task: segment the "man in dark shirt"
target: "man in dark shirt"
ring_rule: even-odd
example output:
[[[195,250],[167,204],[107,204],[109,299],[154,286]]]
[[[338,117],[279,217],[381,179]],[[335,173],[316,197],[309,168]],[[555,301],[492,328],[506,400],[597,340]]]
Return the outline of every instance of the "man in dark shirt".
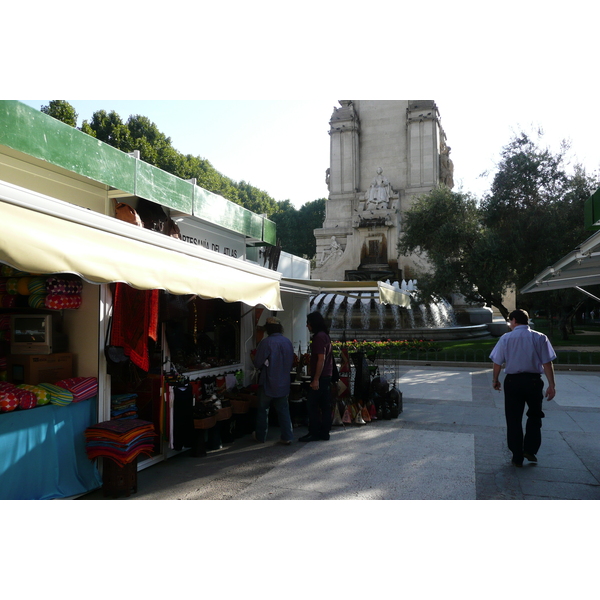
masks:
[[[329,440],[332,419],[331,414],[331,381],[333,369],[333,360],[332,347],[328,329],[322,315],[316,311],[309,314],[307,318],[307,327],[312,335],[311,344],[310,372],[311,376],[310,390],[307,400],[307,404],[309,419],[309,433],[302,437],[298,440],[304,442],[319,440]]]
[[[291,381],[291,373],[294,357],[292,342],[287,338],[283,336],[283,328],[277,318],[269,317],[265,324],[265,331],[269,336],[260,342],[253,360],[254,366],[260,370],[259,385],[259,396],[257,412],[256,429],[254,433],[254,439],[259,442],[264,442],[267,436],[269,407],[273,405],[277,412],[281,433],[280,444],[291,445],[293,438],[293,433],[288,401]]]

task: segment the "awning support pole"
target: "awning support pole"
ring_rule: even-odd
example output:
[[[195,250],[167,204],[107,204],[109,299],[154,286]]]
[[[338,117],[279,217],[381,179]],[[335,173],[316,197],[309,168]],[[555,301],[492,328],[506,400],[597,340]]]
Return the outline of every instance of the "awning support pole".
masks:
[[[587,295],[597,301],[600,302],[600,298],[599,298],[585,290],[584,289],[577,286],[575,286],[575,289]]]

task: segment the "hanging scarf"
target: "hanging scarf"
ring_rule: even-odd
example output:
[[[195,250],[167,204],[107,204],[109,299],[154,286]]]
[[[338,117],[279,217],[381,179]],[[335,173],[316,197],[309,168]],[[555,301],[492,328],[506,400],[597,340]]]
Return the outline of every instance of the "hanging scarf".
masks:
[[[157,341],[159,294],[158,290],[138,290],[122,283],[116,283],[113,304],[113,318],[110,344],[122,347],[133,363],[146,372],[149,370],[149,349],[148,345],[149,339]]]

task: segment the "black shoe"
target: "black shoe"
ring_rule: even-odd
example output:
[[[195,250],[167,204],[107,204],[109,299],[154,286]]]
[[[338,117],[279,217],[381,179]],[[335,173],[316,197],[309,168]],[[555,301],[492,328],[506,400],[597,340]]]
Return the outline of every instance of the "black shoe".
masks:
[[[511,462],[515,467],[523,467],[523,465],[522,461],[520,462],[514,459],[512,459]]]
[[[319,438],[309,433],[299,438],[298,442],[308,442],[318,440]]]
[[[537,463],[537,456],[536,458],[535,454],[531,454],[527,452],[524,452],[523,454],[526,459],[530,462],[535,463]]]
[[[322,435],[317,439],[324,441],[328,441],[330,439],[330,435],[328,434],[324,434],[326,435]]]

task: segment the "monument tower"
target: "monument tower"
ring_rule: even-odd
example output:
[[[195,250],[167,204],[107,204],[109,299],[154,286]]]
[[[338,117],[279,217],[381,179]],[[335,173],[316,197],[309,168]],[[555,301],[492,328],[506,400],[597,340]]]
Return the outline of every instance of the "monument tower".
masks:
[[[314,231],[316,242],[316,267],[312,272],[312,279],[333,280],[410,280],[415,266],[420,264],[419,258],[398,256],[397,245],[402,229],[402,216],[417,196],[428,192],[441,183],[453,188],[453,167],[437,107],[433,100],[342,100],[330,118],[330,165],[326,172],[329,193],[323,227]]]

